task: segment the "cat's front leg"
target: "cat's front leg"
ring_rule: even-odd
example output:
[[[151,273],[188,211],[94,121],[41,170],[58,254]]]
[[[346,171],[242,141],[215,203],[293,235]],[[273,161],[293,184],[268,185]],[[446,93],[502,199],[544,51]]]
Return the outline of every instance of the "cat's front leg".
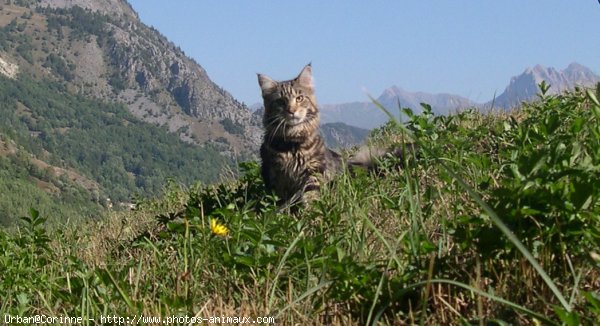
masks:
[[[303,202],[305,203],[309,203],[320,198],[320,183],[321,185],[318,175],[313,175],[309,176],[303,190]]]

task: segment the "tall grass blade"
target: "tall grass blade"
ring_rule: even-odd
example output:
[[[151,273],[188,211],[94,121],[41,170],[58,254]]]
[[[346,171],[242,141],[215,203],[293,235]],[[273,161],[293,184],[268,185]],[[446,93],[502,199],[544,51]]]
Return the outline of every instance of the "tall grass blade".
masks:
[[[297,304],[299,302],[310,296],[320,290],[329,286],[334,282],[332,281],[327,281],[319,284],[311,288],[304,293],[296,299],[291,303],[287,305],[275,315],[276,320],[277,319],[286,311]]]
[[[105,268],[104,271],[106,272],[110,279],[113,284],[119,293],[121,297],[132,311],[135,311],[136,308],[131,299],[119,285],[117,281],[109,270]]]
[[[549,319],[545,316],[535,312],[525,307],[489,293],[483,291],[466,284],[456,281],[452,280],[440,279],[433,279],[425,281],[419,282],[408,285],[403,289],[405,291],[423,286],[428,286],[433,283],[449,284],[456,286],[461,287],[479,295],[510,307],[525,314],[542,322],[547,325],[559,325],[559,324]]]
[[[298,234],[290,245],[286,250],[278,265],[274,278],[268,304],[268,309],[271,310],[273,300],[275,295],[275,291],[277,287],[278,280],[284,265],[287,260],[287,258],[300,240],[304,235],[304,231],[302,230]]]

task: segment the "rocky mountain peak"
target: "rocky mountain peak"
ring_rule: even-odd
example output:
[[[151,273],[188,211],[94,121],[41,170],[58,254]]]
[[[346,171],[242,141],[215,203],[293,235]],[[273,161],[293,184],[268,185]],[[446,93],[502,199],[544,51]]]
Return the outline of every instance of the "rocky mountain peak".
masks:
[[[542,65],[538,64],[533,67],[529,67],[523,72],[526,74],[544,74],[547,70],[547,68]],[[552,69],[551,67],[550,69]]]
[[[544,80],[561,80],[561,82],[565,82],[563,80],[564,78],[559,71],[552,67],[545,67],[537,63],[534,67],[526,69],[523,74],[512,78],[516,83],[520,79],[524,78],[528,80],[533,80],[538,83]]]
[[[388,88],[383,91],[379,98],[380,99],[387,99],[391,98],[396,97],[404,93],[405,91],[401,88],[395,85],[392,85],[394,86]]]
[[[569,71],[591,71],[590,69],[576,62],[571,62],[565,70],[566,72]]]
[[[42,7],[61,8],[70,8],[76,6],[96,12],[109,15],[118,16],[128,16],[138,18],[137,14],[126,0],[41,0],[38,5]]]
[[[586,67],[575,62],[572,62],[563,72],[569,80],[575,80],[579,81],[583,84],[593,84],[598,82],[599,76],[595,74],[592,70]]]
[[[510,82],[503,93],[494,100],[494,106],[498,106],[504,108],[509,108],[519,105],[521,102],[530,100],[536,96],[539,92],[538,85],[543,81],[551,86],[549,92],[554,94],[579,86],[590,86],[596,83],[600,82],[600,77],[588,68],[579,64],[574,62],[569,65],[565,70],[558,70],[552,67],[545,67],[539,64],[533,67],[525,69],[523,73],[517,76],[512,77]]]

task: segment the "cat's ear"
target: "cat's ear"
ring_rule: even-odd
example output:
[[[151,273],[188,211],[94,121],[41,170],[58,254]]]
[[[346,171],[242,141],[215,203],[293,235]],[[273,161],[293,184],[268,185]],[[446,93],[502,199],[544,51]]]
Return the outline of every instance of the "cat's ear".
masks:
[[[263,96],[270,93],[274,90],[278,83],[269,77],[261,74],[257,74],[258,76],[258,81],[262,91]]]
[[[309,88],[313,88],[312,67],[310,63],[309,64],[305,66],[297,78],[299,84],[303,87]]]

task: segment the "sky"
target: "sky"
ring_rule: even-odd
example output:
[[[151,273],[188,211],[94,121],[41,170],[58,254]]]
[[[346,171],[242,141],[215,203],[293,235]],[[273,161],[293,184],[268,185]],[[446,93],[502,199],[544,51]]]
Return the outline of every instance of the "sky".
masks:
[[[262,101],[255,73],[263,73],[277,80],[293,79],[307,63],[311,62],[318,100],[322,104],[329,104],[368,100],[368,94],[377,97],[387,88],[396,85],[408,91],[457,94],[478,102],[486,102],[502,92],[512,77],[537,64],[564,70],[570,62],[577,62],[600,74],[600,0],[455,0],[405,1],[313,0],[293,1],[271,0],[242,1],[224,0],[128,0],[145,24],[153,26],[202,66],[212,80],[242,102],[251,105]]]

